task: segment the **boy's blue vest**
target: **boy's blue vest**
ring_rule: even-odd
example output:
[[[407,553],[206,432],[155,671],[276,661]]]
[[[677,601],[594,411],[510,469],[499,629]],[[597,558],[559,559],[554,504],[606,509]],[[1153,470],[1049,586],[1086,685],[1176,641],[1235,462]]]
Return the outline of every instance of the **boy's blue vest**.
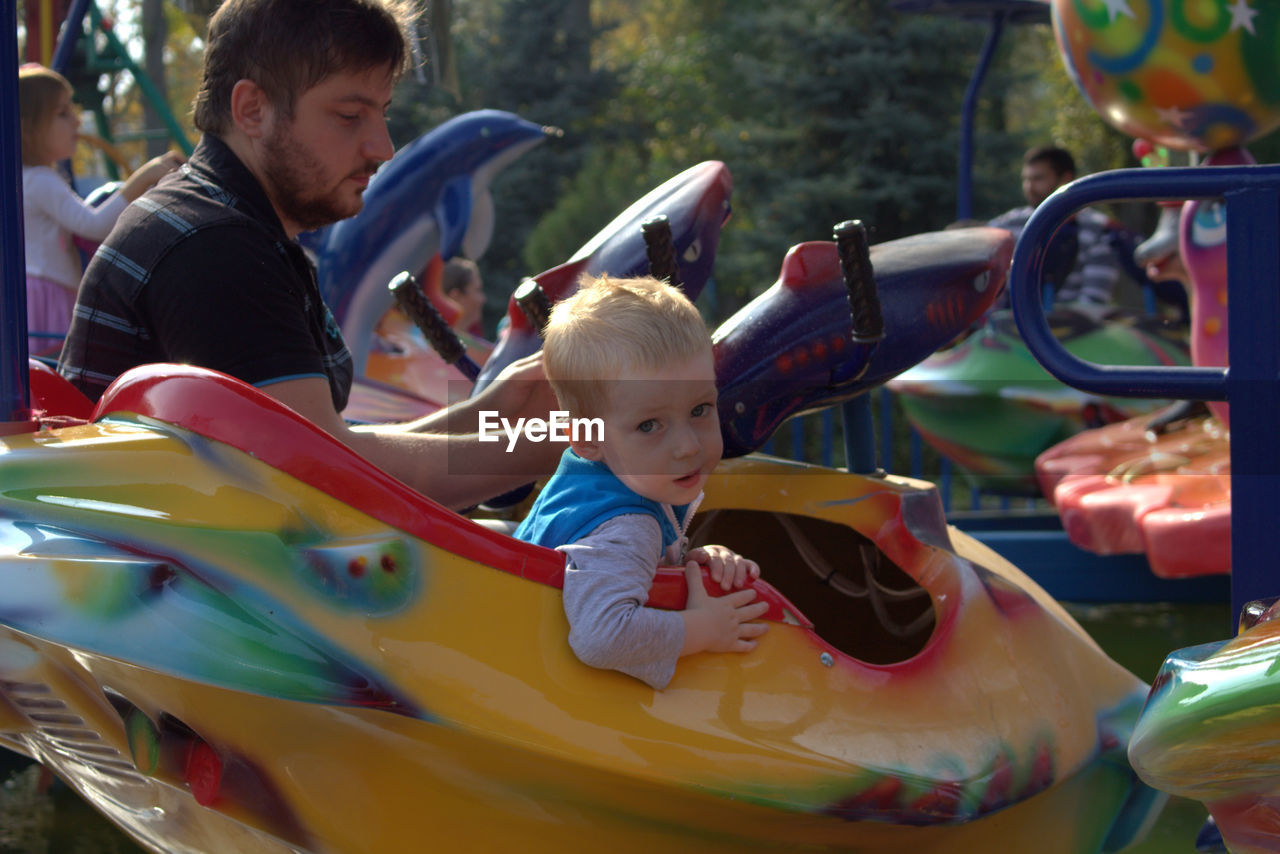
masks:
[[[563,454],[556,472],[544,487],[528,515],[515,532],[516,538],[552,548],[571,543],[583,538],[602,523],[619,515],[640,513],[652,516],[660,525],[663,542],[656,559],[660,562],[665,554],[666,547],[675,542],[679,535],[663,510],[661,503],[642,497],[630,489],[601,462],[586,460],[568,448]],[[675,508],[677,518],[684,518],[688,505]]]

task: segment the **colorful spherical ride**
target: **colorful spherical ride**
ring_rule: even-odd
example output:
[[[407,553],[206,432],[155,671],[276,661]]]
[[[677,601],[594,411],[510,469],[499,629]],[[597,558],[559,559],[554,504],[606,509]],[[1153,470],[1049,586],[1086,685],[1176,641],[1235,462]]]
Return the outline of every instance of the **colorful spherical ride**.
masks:
[[[1054,33],[1069,74],[1099,115],[1124,133],[1178,149],[1211,151],[1248,142],[1280,126],[1280,2],[1274,0],[1052,0]]]

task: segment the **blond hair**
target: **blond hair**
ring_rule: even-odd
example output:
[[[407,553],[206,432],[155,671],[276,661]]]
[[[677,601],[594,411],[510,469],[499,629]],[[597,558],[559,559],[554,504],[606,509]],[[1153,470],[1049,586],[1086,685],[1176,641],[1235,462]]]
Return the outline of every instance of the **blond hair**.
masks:
[[[21,66],[19,70],[18,89],[22,163],[28,166],[47,165],[45,136],[58,108],[60,96],[73,94],[73,88],[62,74],[38,64],[32,63]]]
[[[554,305],[544,332],[543,362],[545,373],[561,405],[576,415],[598,415],[607,403],[607,381],[622,379],[630,369],[655,370],[710,350],[710,336],[700,314],[681,290],[651,277],[622,279],[603,275],[599,277],[583,276],[577,292]]]

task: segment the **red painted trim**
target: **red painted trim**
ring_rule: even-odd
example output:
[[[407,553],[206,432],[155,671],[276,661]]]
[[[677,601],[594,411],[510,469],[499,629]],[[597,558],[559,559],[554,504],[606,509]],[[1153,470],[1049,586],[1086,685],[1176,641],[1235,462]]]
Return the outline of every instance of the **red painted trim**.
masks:
[[[241,381],[216,371],[184,365],[158,364],[134,368],[113,382],[91,413],[94,421],[115,413],[134,413],[167,422],[236,448],[378,520],[464,558],[556,588],[563,587],[564,563],[563,554],[492,531],[446,509],[365,460],[345,445],[272,397]],[[682,611],[687,600],[687,588],[681,568],[660,568],[647,603],[653,607]],[[770,603],[764,619],[782,621],[784,610],[806,627],[813,627],[800,611],[770,584],[758,580],[753,585],[760,600]],[[724,594],[703,566],[703,586],[712,597]]]
[[[29,361],[30,388],[32,407],[42,418],[46,416],[52,417],[78,419],[86,422],[91,416],[94,404],[88,398],[46,363],[32,357]]]

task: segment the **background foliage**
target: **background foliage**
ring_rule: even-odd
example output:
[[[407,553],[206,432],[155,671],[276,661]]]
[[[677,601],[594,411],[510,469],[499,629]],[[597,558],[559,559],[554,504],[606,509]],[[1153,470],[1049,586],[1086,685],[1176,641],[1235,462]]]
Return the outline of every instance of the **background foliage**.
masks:
[[[960,110],[966,85],[986,34],[985,21],[896,13],[888,0],[641,0],[430,0],[417,23],[418,67],[401,82],[390,116],[393,140],[405,144],[454,114],[481,108],[504,109],[564,131],[503,172],[494,184],[497,224],[494,242],[480,262],[490,299],[488,318],[491,330],[518,280],[562,262],[625,206],[672,175],[708,158],[726,161],[734,177],[733,216],[722,234],[714,286],[705,289],[703,309],[715,323],[774,281],[786,249],[801,241],[829,239],[833,224],[853,217],[867,222],[875,242],[942,228],[955,219]],[[1032,144],[1052,141],[1074,150],[1083,173],[1135,164],[1128,139],[1102,122],[1067,79],[1048,25],[1008,26],[978,103],[973,171],[975,216],[985,219],[1021,202],[1018,178],[1021,153]],[[161,50],[164,83],[175,114],[189,130],[189,104],[199,76],[203,22],[215,4],[212,0],[97,0],[141,65],[144,54]],[[154,125],[129,74],[104,75],[101,86],[117,139],[141,138]],[[1149,205],[1115,212],[1140,229],[1155,221]],[[1280,144],[1272,138],[1251,147],[1264,163],[1278,159]],[[135,165],[145,159],[144,142],[121,145]]]
[[[406,80],[398,99],[397,138],[409,139],[441,114],[490,106],[564,129],[564,136],[530,152],[496,181],[498,236],[481,263],[497,310],[519,279],[564,261],[605,223],[645,191],[701,160],[726,161],[734,177],[733,216],[722,234],[714,287],[705,291],[703,310],[716,322],[775,280],[785,250],[801,241],[829,239],[833,225],[847,218],[863,219],[876,242],[944,227],[955,218],[959,116],[965,87],[987,30],[982,21],[894,13],[887,0],[794,0],[786,5],[758,0],[649,0],[640,4],[615,0],[465,0],[453,4],[450,29],[458,84],[450,93],[431,80]],[[1076,147],[1087,170],[1132,164],[1128,140],[1105,127],[1065,78],[1047,26],[1009,28],[979,105],[974,172],[976,214],[986,218],[1022,201],[1017,178],[1022,150],[1050,139]]]

